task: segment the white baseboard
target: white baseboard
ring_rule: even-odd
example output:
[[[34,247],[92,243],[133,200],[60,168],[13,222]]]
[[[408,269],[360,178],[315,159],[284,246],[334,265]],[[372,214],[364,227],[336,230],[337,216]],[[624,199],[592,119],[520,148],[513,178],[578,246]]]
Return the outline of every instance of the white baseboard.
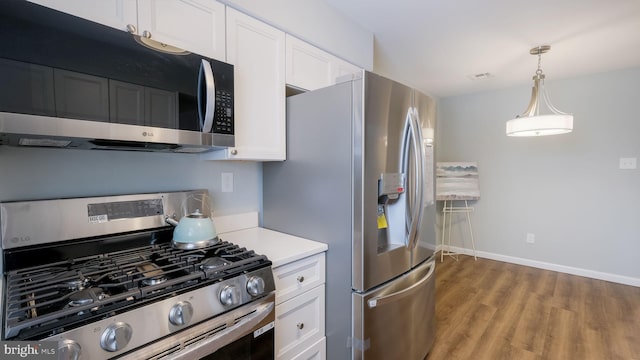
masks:
[[[556,264],[528,259],[481,251],[476,251],[476,256],[478,257],[510,263],[538,268],[548,270],[575,275],[612,282],[631,286],[640,287],[640,278],[637,278],[585,269]],[[451,251],[455,253],[473,256],[473,250],[459,247],[451,246]],[[441,250],[442,246],[438,244],[436,252]]]

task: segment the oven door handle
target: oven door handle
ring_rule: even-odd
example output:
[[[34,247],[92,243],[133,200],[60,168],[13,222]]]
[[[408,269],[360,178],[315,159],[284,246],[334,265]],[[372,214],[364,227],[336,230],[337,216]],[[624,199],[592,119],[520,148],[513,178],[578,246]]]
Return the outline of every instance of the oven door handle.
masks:
[[[270,313],[274,311],[275,303],[271,302],[259,305],[254,313],[244,317],[235,324],[216,334],[211,337],[196,343],[185,348],[171,356],[163,359],[180,360],[184,360],[197,359],[213,353],[236,340],[257,330],[256,326],[266,318]],[[269,325],[273,327],[273,322]]]

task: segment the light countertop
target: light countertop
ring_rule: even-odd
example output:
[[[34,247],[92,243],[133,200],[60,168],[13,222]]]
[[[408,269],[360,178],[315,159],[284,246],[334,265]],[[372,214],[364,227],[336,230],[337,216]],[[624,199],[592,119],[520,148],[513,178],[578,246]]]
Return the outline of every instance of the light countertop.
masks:
[[[300,259],[326,251],[328,247],[326,244],[258,227],[249,228],[228,232],[220,233],[219,236],[222,241],[228,241],[254,251],[258,254],[265,255],[272,261],[272,267],[275,268]]]

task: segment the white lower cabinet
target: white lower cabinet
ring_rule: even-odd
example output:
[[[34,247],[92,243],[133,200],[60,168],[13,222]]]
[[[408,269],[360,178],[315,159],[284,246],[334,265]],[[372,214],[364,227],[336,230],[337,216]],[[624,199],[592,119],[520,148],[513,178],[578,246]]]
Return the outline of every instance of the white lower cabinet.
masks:
[[[276,331],[276,359],[292,359],[324,337],[324,309],[325,305],[324,292],[324,284],[290,300],[276,306],[276,318],[275,323]]]
[[[273,269],[276,286],[275,354],[277,360],[302,359],[326,359],[325,316],[325,253],[320,253]]]
[[[294,360],[326,360],[326,336],[321,339],[301,353],[297,355],[292,358]]]

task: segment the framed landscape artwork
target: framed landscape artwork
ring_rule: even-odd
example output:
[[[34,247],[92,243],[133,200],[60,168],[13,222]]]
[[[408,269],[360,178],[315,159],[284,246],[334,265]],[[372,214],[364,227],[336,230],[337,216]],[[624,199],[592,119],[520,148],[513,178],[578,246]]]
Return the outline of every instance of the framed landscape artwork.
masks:
[[[478,167],[477,162],[438,162],[436,165],[436,200],[476,200],[480,199],[480,195],[478,171]]]

